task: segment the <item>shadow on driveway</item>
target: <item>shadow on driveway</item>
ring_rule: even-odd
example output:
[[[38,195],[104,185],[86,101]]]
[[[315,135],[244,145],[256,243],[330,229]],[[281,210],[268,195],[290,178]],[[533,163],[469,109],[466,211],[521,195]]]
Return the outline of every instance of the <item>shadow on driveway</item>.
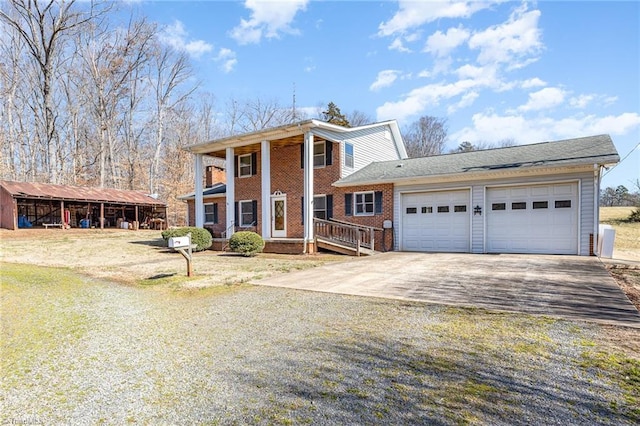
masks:
[[[277,276],[254,282],[254,284],[353,295],[399,299],[552,316],[640,328],[640,314],[596,257],[499,254],[495,255],[390,252]]]

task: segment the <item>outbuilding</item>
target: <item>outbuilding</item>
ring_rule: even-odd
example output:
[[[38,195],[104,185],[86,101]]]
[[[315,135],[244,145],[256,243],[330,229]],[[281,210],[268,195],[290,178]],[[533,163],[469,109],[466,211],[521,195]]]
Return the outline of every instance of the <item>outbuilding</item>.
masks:
[[[130,227],[135,229],[139,227],[166,228],[167,207],[165,203],[140,191],[110,189],[26,182],[0,181],[0,227],[13,230],[20,228],[39,227],[77,227],[81,228]]]

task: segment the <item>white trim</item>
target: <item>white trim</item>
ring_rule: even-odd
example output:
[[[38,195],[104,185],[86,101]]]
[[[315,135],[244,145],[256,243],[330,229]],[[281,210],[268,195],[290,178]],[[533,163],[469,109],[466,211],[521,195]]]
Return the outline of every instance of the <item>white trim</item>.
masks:
[[[327,142],[326,141],[319,141],[313,143],[313,167],[314,169],[318,169],[325,168],[327,165],[327,160],[326,162],[327,154],[327,145],[326,147]],[[315,160],[316,156],[320,157],[320,154],[316,154],[315,151],[315,146],[321,146],[323,147],[322,158],[323,162],[322,165],[317,165],[315,164]]]
[[[203,221],[204,217],[203,188],[203,154],[196,154],[195,157],[194,173],[195,179],[195,202],[194,206],[195,222],[195,226],[202,229],[204,225]]]
[[[238,203],[238,216],[239,214],[238,223],[238,227],[243,228],[248,228],[254,226],[257,219],[258,218],[254,217],[254,221],[248,224],[243,224],[242,220],[243,218],[243,213],[242,208],[243,204],[249,204],[253,214],[253,201],[255,200],[239,200]],[[234,205],[234,209],[235,211],[235,207]]]
[[[226,150],[225,158],[226,172],[226,222],[225,235],[228,239],[234,233],[235,221],[235,172],[234,149],[235,148],[229,147]]]
[[[262,208],[261,210],[262,226],[262,238],[268,241],[271,237],[271,233],[272,229],[271,225],[270,208],[266,207],[271,205],[271,189],[270,142],[264,139],[261,143],[261,165],[260,169],[261,177],[261,196],[262,200],[261,204]]]
[[[356,217],[363,217],[374,216],[375,214],[375,191],[359,191],[353,193],[353,216]],[[362,195],[365,194],[371,194],[372,196],[372,212],[370,213],[366,213],[368,212],[358,214],[357,211],[357,195]]]
[[[270,229],[270,235],[274,238],[287,238],[287,198],[286,194],[279,193],[281,194],[274,194],[270,196],[270,207],[269,211],[271,216],[268,222]],[[276,201],[284,201],[284,229],[280,231],[275,230],[275,205],[274,205]]]
[[[247,178],[253,176],[252,171],[255,166],[253,163],[252,153],[248,153],[250,154],[246,154],[238,155],[237,160],[238,160],[237,169],[238,167],[238,172],[237,174],[239,178]],[[241,159],[248,157],[250,161],[249,162],[249,174],[244,175],[242,174]],[[246,164],[244,167],[246,168]]]
[[[214,205],[218,203],[213,202],[203,203],[203,221],[205,225],[212,225],[216,224],[215,220],[210,222],[207,222],[206,219],[206,211],[205,207],[209,205],[213,206]],[[212,213],[213,215],[213,212]]]
[[[314,208],[313,212],[314,214],[314,218],[316,217],[315,214],[316,210],[315,205],[315,198],[317,198],[324,197],[325,201],[325,206],[324,210],[325,214],[325,220],[328,219],[328,208],[326,199],[327,195],[328,194],[314,194],[313,199],[314,197]]]

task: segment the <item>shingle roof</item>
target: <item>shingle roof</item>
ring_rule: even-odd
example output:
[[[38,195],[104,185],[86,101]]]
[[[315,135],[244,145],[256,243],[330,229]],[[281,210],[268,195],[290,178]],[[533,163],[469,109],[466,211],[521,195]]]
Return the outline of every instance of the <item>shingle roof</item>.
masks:
[[[166,206],[166,203],[158,200],[140,191],[111,189],[105,188],[85,187],[26,182],[4,181],[0,181],[0,186],[9,192],[14,198],[34,198],[71,201],[98,202],[125,204],[159,206]]]
[[[222,194],[226,194],[226,185],[222,183],[218,183],[210,187],[203,189],[203,197],[205,197]],[[188,200],[195,199],[195,191],[187,194],[176,197],[181,200]]]
[[[519,170],[548,167],[560,167],[597,164],[604,165],[617,163],[620,158],[609,135],[594,136],[493,149],[418,158],[373,163],[354,173],[336,182],[335,186],[346,186],[372,183],[393,182],[412,179],[445,176],[486,173],[502,170]]]

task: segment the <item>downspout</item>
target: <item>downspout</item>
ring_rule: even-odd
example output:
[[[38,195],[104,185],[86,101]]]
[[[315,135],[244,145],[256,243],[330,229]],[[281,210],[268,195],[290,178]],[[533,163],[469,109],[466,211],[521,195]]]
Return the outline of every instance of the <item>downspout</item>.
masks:
[[[600,254],[598,249],[599,225],[599,210],[600,194],[601,174],[602,166],[594,163],[594,209],[593,246],[593,250],[596,255]]]

